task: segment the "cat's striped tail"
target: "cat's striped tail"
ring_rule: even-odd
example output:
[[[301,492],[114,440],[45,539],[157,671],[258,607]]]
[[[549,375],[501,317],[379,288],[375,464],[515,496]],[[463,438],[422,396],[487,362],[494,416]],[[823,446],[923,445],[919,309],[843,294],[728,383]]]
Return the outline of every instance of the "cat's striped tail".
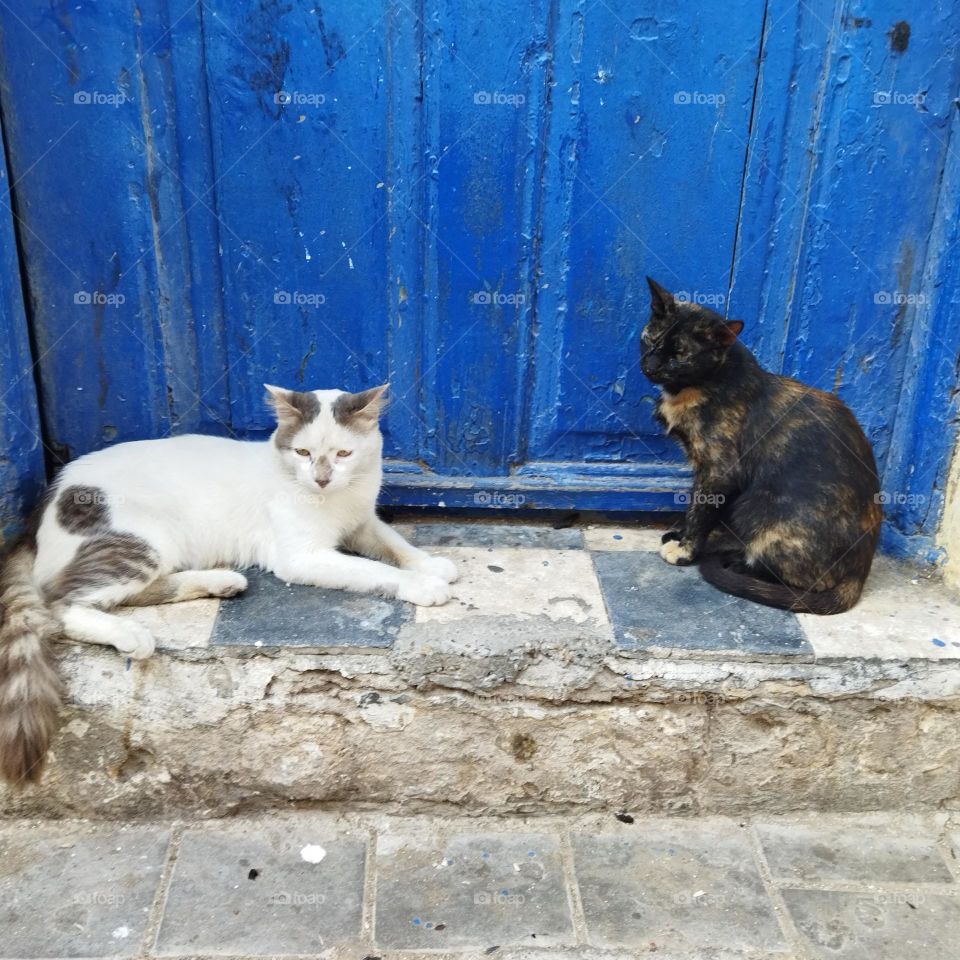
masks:
[[[22,786],[39,780],[50,742],[56,730],[62,698],[62,686],[49,640],[59,627],[34,583],[33,572],[36,551],[29,539],[24,539],[6,558],[0,573],[0,774],[13,786]]]
[[[844,579],[833,588],[815,592],[798,590],[787,585],[766,580],[732,569],[724,563],[720,555],[712,554],[704,557],[699,564],[700,573],[704,580],[723,592],[761,604],[800,613],[831,615],[844,612],[855,605],[862,591],[863,581],[855,578]]]

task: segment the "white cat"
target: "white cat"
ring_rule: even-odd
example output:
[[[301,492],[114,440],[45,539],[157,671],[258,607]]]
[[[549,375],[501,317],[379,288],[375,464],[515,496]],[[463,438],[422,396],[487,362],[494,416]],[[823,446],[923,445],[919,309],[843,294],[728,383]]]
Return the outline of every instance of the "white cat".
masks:
[[[376,516],[375,507],[382,480],[380,419],[386,385],[356,394],[335,390],[296,392],[268,386],[268,399],[276,412],[277,428],[268,442],[250,442],[196,435],[120,444],[82,457],[66,466],[48,492],[37,529],[12,552],[0,574],[0,772],[14,784],[37,780],[54,729],[62,695],[48,640],[58,632],[75,641],[111,645],[132,658],[146,658],[154,651],[154,639],[144,626],[106,612],[114,606],[166,603],[204,597],[230,597],[247,588],[243,574],[222,567],[260,566],[287,582],[381,594],[428,606],[447,602],[457,572],[453,562],[418,550]],[[336,548],[343,547],[363,556],[346,555]]]

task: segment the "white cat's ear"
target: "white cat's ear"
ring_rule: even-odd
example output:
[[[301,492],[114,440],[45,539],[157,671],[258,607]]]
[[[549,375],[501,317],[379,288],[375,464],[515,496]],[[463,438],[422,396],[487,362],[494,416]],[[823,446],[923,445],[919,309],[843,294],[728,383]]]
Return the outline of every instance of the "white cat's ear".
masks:
[[[334,401],[333,414],[337,422],[343,426],[362,432],[368,432],[376,426],[386,406],[389,383],[384,384],[358,393],[343,393]]]
[[[290,403],[290,391],[270,384],[263,384],[266,392],[265,399],[267,405],[271,407],[278,419],[283,419],[285,413],[289,413],[293,409]]]
[[[279,423],[308,423],[318,415],[320,405],[315,395],[310,392],[299,392],[285,389],[268,384],[264,384],[266,392],[266,401],[273,409]]]

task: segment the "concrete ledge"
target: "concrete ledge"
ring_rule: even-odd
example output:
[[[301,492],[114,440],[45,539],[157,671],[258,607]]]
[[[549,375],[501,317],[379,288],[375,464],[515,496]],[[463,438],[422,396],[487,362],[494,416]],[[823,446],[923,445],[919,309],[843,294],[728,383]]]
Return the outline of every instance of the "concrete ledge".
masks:
[[[593,571],[587,549],[570,549],[571,531],[513,533],[517,552],[483,545],[490,530],[438,535],[435,528],[429,542],[455,536],[463,557],[472,550],[478,561],[465,565],[459,605],[383,614],[384,630],[360,649],[345,641],[335,649],[281,646],[258,611],[230,622],[251,624],[249,635],[216,644],[217,603],[203,601],[130,613],[150,625],[162,644],[154,659],[134,664],[100,648],[64,646],[63,668],[71,698],[44,782],[22,793],[0,792],[0,814],[110,818],[178,814],[214,816],[294,805],[351,807],[401,813],[532,814],[610,810],[687,815],[956,808],[960,801],[960,645],[955,638],[956,604],[933,584],[903,584],[907,598],[876,585],[859,613],[803,625],[803,640],[786,646],[767,636],[716,640],[715,620],[708,610],[691,642],[671,648],[650,628],[643,643],[625,642],[613,621],[646,617],[644,590],[608,616],[625,591],[608,581],[577,583],[577,571]],[[622,535],[584,530],[585,543],[612,541],[631,558],[645,531]],[[911,604],[938,611],[939,622],[908,620]]]
[[[128,664],[105,650],[70,648],[62,662],[73,697],[45,779],[39,787],[0,798],[2,813],[115,817],[188,810],[205,816],[295,804],[346,804],[414,813],[454,808],[468,813],[547,812],[620,808],[638,812],[723,813],[954,807],[960,797],[960,670],[941,661],[764,662],[630,657],[569,625],[556,625],[550,638],[478,622],[473,635],[462,629],[455,642],[431,626],[406,628],[390,654],[329,654],[169,651],[148,662]]]

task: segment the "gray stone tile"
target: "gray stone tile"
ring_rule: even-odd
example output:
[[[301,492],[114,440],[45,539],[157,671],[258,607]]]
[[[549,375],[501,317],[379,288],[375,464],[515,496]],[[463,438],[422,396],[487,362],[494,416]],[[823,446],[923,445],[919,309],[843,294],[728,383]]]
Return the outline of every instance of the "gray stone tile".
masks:
[[[310,817],[211,825],[186,831],[171,883],[155,952],[163,955],[192,954],[245,955],[315,954],[339,941],[360,935],[366,842],[362,837],[337,837],[328,825]]]
[[[902,883],[950,883],[952,877],[938,849],[935,833],[913,818],[854,825],[848,818],[832,823],[829,817],[815,822],[759,824],[757,829],[772,874],[777,880],[813,882],[845,881],[869,884],[889,882]]]
[[[539,834],[459,835],[443,843],[411,837],[386,836],[379,839],[376,924],[375,941],[384,948],[434,950],[473,948],[479,950],[514,943],[545,947],[572,938],[572,927],[556,838]]]
[[[413,617],[412,606],[401,601],[337,590],[287,584],[270,574],[259,570],[244,570],[250,585],[242,595],[221,602],[210,640],[211,645],[240,646],[332,648],[390,648],[401,625]]]
[[[731,952],[765,951],[776,955],[787,950],[755,864],[748,832],[729,821],[702,821],[695,824],[639,821],[616,834],[580,834],[574,836],[575,868],[591,944],[601,947],[629,946],[647,949],[654,943],[658,952],[672,955],[724,947]]]
[[[924,893],[847,893],[789,889],[783,891],[784,900],[798,930],[809,943],[812,956],[819,960],[955,960],[960,951],[960,900],[947,896]]]
[[[137,954],[166,857],[170,830],[160,827],[69,824],[10,825],[0,828],[0,957],[30,958],[125,956]]]
[[[593,559],[617,642],[624,649],[666,649],[753,654],[812,656],[812,650],[794,614],[753,603],[721,593],[702,580],[696,567],[675,567],[664,562],[657,553],[639,552],[594,552]]]
[[[572,528],[555,529],[546,525],[501,524],[481,522],[467,523],[440,522],[418,524],[414,530],[413,542],[419,547],[440,547],[449,546],[468,547],[566,549],[578,549],[583,547],[583,535],[580,529]]]

